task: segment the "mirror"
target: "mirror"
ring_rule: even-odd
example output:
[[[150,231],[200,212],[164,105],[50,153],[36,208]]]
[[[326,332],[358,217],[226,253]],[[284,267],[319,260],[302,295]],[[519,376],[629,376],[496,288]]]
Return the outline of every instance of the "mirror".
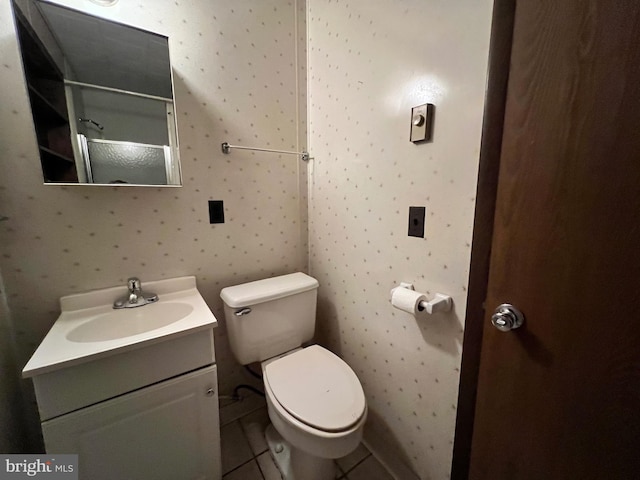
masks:
[[[41,0],[12,0],[15,21],[45,183],[70,184],[180,186],[181,182],[171,69],[167,37],[103,19]]]

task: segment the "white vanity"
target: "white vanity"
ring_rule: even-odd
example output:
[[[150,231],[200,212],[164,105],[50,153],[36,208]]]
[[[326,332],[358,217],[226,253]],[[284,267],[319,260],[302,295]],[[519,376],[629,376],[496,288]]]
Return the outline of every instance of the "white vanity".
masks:
[[[128,291],[122,286],[61,298],[61,315],[23,370],[23,376],[33,378],[47,453],[79,454],[79,478],[87,480],[111,480],[115,478],[133,480],[165,480],[221,479],[218,399],[213,330],[218,323],[196,288],[195,276],[144,283],[143,288],[158,294],[159,301],[141,307],[113,310],[113,301]]]

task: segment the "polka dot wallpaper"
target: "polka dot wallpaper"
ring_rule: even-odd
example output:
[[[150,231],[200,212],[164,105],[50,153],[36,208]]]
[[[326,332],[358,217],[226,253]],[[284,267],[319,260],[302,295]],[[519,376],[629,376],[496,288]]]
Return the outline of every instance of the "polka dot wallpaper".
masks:
[[[196,274],[199,290],[222,324],[215,333],[221,393],[229,393],[237,383],[250,381],[229,353],[219,292],[226,285],[307,269],[305,167],[293,156],[235,151],[228,155],[221,154],[221,142],[287,150],[303,149],[304,123],[298,120],[305,98],[299,98],[300,86],[304,87],[304,49],[299,46],[301,33],[305,34],[304,8],[288,0],[188,0],[121,1],[107,9],[82,0],[59,0],[58,3],[169,36],[175,83],[176,110],[184,186],[180,188],[126,188],[43,185],[39,160],[9,2],[0,3],[0,215],[9,218],[0,223],[0,265],[17,345],[17,364],[24,365],[59,314],[58,298],[64,295],[121,284],[132,274],[144,281]],[[209,225],[208,200],[224,200],[225,224]],[[33,432],[37,432],[37,415],[33,402],[29,407]]]
[[[310,272],[319,280],[319,339],[343,357],[354,368],[363,385],[370,408],[370,420],[365,436],[387,460],[403,459],[421,479],[445,479],[449,477],[455,421],[478,162],[492,1],[378,0],[374,2],[308,0],[309,147],[314,158],[309,177]],[[438,292],[453,296],[454,312],[416,318],[390,306],[390,289],[402,282],[410,282],[430,296]],[[433,142],[414,145],[409,140],[411,107],[429,102],[436,106]],[[425,238],[407,237],[409,206],[426,206]]]
[[[57,0],[58,3],[169,36],[175,83],[176,110],[184,186],[178,189],[44,186],[8,1],[0,5],[0,219],[0,266],[11,318],[0,329],[16,336],[18,366],[24,364],[59,314],[58,298],[65,295],[124,283],[131,274],[149,280],[196,274],[199,289],[221,323],[215,334],[221,394],[228,393],[237,383],[253,381],[233,359],[228,346],[219,292],[224,286],[298,270],[309,271],[320,281],[317,337],[351,364],[363,383],[370,409],[366,436],[378,454],[408,465],[420,479],[444,479],[449,476],[455,416],[490,24],[491,1],[385,0],[358,2],[351,0],[124,0],[104,9],[84,0]],[[437,291],[453,296],[455,310],[448,314],[416,318],[390,307],[389,290],[404,280],[432,296]],[[410,108],[426,102],[436,105],[433,142],[415,145],[409,142]],[[312,153],[308,165],[289,156],[238,151],[223,156],[219,144],[223,142]],[[409,206],[426,206],[425,238],[407,237]],[[224,200],[225,224],[209,225],[207,201]],[[25,382],[32,433],[37,436],[38,423],[29,382]]]

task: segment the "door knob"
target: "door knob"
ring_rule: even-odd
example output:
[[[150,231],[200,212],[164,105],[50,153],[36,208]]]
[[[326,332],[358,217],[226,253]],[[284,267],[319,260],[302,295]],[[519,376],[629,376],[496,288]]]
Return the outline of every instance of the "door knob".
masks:
[[[520,327],[524,322],[524,315],[516,308],[513,305],[504,303],[497,307],[491,318],[492,325],[502,332],[507,332]]]

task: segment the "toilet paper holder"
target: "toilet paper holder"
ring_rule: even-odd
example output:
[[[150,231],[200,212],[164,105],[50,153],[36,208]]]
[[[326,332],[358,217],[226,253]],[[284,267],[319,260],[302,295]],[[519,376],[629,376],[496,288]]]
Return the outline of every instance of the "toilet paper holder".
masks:
[[[438,293],[436,293],[433,299],[429,301],[424,300],[419,303],[418,308],[419,311],[426,311],[426,313],[431,314],[450,311],[452,307],[452,300],[450,296]],[[406,288],[410,290],[415,290],[413,284],[404,282],[401,282],[399,286],[391,290],[391,294],[393,297],[393,293],[396,288]]]

